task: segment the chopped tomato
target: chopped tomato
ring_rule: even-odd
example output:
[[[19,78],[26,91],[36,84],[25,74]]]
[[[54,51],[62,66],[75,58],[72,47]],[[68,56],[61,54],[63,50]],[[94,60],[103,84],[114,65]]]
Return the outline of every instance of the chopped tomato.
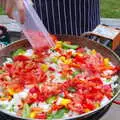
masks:
[[[34,117],[37,119],[42,119],[43,120],[47,118],[47,117],[46,113],[39,113]]]
[[[13,58],[15,62],[16,61],[25,61],[30,60],[30,58],[26,56],[22,55],[18,55]]]
[[[56,111],[62,108],[64,106],[53,104],[52,107],[52,111]]]
[[[111,85],[104,85],[101,90],[103,94],[109,98],[110,100],[112,98],[113,94],[112,93],[112,89]]]
[[[68,104],[68,107],[71,111],[76,112],[80,114],[84,113],[84,110],[81,104],[75,103],[77,104]]]
[[[94,104],[90,103],[87,103],[83,105],[85,109],[86,108],[90,110],[96,109],[95,108]]]
[[[41,119],[47,119],[49,113],[52,113],[52,118],[57,112],[61,117],[61,113],[64,115],[65,112],[61,108],[78,113],[78,114],[82,114],[95,109],[100,106],[101,102],[105,96],[109,99],[111,99],[113,95],[113,91],[111,85],[107,85],[113,80],[111,79],[120,69],[120,67],[116,67],[112,65],[107,60],[107,65],[104,64],[104,57],[96,51],[94,50],[91,51],[83,48],[78,48],[78,46],[73,46],[68,41],[64,43],[69,43],[63,45],[64,42],[60,42],[58,40],[58,45],[51,49],[47,46],[32,51],[33,55],[29,57],[22,55],[18,55],[13,58],[13,63],[7,63],[2,67],[0,67],[0,87],[2,87],[1,95],[4,95],[2,99],[4,99],[10,96],[10,101],[13,95],[23,91],[24,93],[28,88],[27,95],[24,99],[21,99],[23,106],[18,108],[23,109],[26,103],[28,107],[24,110],[31,113],[31,117],[28,113],[28,117],[32,118]],[[45,39],[44,34],[34,31],[27,31],[30,35],[37,34],[32,39],[38,41],[39,35],[41,40]],[[48,105],[49,109],[44,113],[47,108],[42,108],[42,104],[46,106]],[[57,68],[51,67],[51,63],[56,64]],[[57,38],[51,34],[53,40],[56,42]],[[37,104],[41,105],[41,108],[36,106]],[[69,51],[69,48],[74,49]],[[63,112],[59,112],[60,109]],[[104,83],[108,82],[108,84]]]
[[[9,63],[8,63],[6,64],[5,65],[5,70],[9,72],[10,76],[11,76],[14,70],[14,65]]]
[[[45,100],[43,95],[42,94],[39,89],[40,88],[36,86],[32,88],[31,88],[29,92],[29,94],[26,100],[28,104],[29,102],[29,104],[39,101],[43,102]]]
[[[75,63],[80,63],[84,64],[86,59],[86,57],[82,57],[77,55],[77,57],[76,55],[74,59]]]
[[[54,35],[52,34],[49,36],[53,38],[52,39],[55,43],[57,41],[57,37]]]
[[[50,67],[47,69],[53,72],[56,70],[52,67]]]
[[[96,86],[103,85],[103,83],[101,79],[97,77],[93,78],[88,80],[96,84]]]

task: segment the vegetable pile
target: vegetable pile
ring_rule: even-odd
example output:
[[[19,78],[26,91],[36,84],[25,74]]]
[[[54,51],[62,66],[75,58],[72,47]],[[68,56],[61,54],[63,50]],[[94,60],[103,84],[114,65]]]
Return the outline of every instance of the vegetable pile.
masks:
[[[99,53],[95,49],[91,50],[87,48],[81,48],[77,45],[73,45],[69,42],[56,41],[56,46],[53,48],[46,48],[46,50],[36,51],[32,49],[24,50],[26,49],[21,48],[17,50],[12,54],[11,58],[7,58],[7,59],[0,68],[0,108],[15,115],[25,118],[44,119],[51,119],[68,118],[77,115],[89,112],[98,108],[104,105],[109,102],[109,101],[113,96],[113,88],[115,87],[114,82],[118,79],[117,72],[117,67],[110,62],[109,58],[105,58]]]

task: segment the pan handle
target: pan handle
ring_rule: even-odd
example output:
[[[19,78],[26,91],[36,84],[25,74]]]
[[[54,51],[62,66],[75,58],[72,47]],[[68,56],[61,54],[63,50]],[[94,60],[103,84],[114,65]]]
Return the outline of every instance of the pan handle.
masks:
[[[92,32],[85,32],[79,36],[83,37],[86,37],[92,35]]]
[[[104,40],[107,39],[107,40],[109,39],[101,36],[99,36],[97,35],[92,32],[88,31],[90,32],[85,32],[80,35],[80,37],[84,38],[87,37],[92,37],[89,39],[100,41],[100,40]]]

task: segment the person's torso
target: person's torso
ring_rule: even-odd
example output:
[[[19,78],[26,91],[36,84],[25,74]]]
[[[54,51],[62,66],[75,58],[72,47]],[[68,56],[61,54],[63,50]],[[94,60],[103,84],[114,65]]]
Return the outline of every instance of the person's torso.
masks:
[[[98,23],[99,25],[100,20],[99,9],[99,0],[33,0],[33,1],[35,4],[35,8],[38,14],[47,28],[50,33],[59,34],[72,34],[77,35],[82,33],[86,31],[91,31]]]

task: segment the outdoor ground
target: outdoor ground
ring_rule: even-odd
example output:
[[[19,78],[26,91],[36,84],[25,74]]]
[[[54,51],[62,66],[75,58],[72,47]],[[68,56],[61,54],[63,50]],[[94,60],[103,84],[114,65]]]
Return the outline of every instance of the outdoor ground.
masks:
[[[0,15],[1,15],[5,14],[1,6],[0,7]]]
[[[100,0],[101,6],[101,17],[104,18],[120,18],[120,0]]]
[[[120,18],[120,0],[100,0],[101,8],[101,17],[104,18]],[[4,14],[4,12],[0,6],[0,15],[3,14]]]

